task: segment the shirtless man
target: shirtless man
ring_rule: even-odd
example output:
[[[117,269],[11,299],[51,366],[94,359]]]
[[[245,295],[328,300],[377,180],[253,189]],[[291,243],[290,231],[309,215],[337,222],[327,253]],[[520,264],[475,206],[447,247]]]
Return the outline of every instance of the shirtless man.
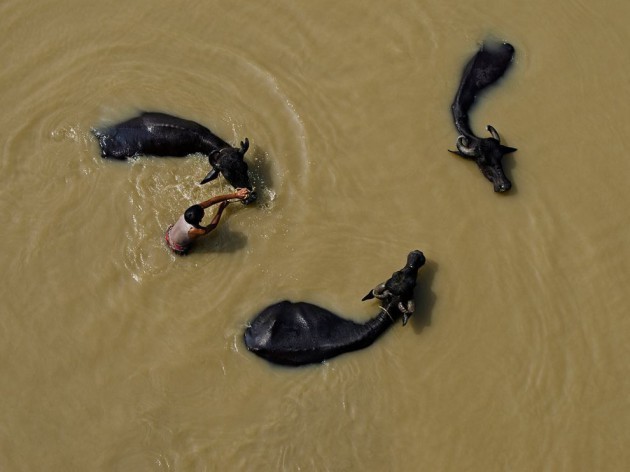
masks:
[[[186,255],[193,243],[196,239],[209,233],[217,227],[223,212],[231,199],[235,199],[242,200],[248,197],[250,191],[245,188],[239,188],[235,193],[216,196],[209,199],[196,205],[189,207],[174,225],[170,225],[165,234],[165,240],[168,247],[178,255]],[[205,213],[205,209],[219,202],[219,207],[210,224],[204,227],[200,225]]]

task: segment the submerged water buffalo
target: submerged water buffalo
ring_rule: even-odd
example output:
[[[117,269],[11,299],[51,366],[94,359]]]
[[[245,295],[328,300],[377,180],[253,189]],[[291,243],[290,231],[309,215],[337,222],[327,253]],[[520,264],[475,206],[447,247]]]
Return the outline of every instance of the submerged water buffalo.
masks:
[[[123,159],[140,155],[170,156],[181,157],[196,153],[206,154],[212,169],[201,182],[203,184],[215,179],[221,173],[232,187],[253,190],[248,173],[248,166],[243,157],[250,146],[247,138],[240,143],[240,148],[232,147],[205,127],[195,122],[166,114],[154,112],[145,112],[138,116],[107,128],[93,130],[101,149],[101,156],[108,158]],[[253,191],[245,203],[249,203],[257,198]]]
[[[456,128],[460,134],[457,140],[457,151],[450,151],[462,157],[475,161],[485,177],[493,183],[495,192],[507,192],[511,187],[511,183],[505,175],[502,165],[502,158],[506,154],[517,150],[501,144],[499,133],[489,124],[486,129],[491,133],[491,138],[479,138],[470,129],[468,113],[473,104],[478,93],[501,78],[512,61],[514,53],[514,47],[507,43],[484,43],[479,50],[467,64],[464,69],[461,81],[451,108]]]
[[[296,366],[321,362],[347,352],[362,349],[370,345],[401,317],[404,326],[416,307],[413,300],[418,270],[426,262],[422,252],[416,250],[409,253],[406,264],[401,270],[396,272],[385,282],[380,284],[366,295],[363,300],[378,298],[381,303],[379,314],[362,324],[341,317],[325,309],[313,304],[302,302],[293,303],[285,300],[267,307],[256,316],[245,330],[244,339],[247,349],[273,363],[290,366]]]

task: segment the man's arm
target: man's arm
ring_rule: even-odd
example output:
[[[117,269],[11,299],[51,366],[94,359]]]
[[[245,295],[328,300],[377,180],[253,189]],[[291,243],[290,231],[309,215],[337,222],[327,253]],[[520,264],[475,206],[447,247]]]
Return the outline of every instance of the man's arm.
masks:
[[[232,199],[237,199],[242,200],[246,198],[249,194],[249,189],[238,189],[234,193],[216,196],[209,199],[198,204],[204,209],[207,208],[218,203],[226,201]]]
[[[210,232],[215,229],[219,222],[223,212],[226,207],[228,206],[229,202],[227,201],[222,201],[217,210],[217,212],[211,221],[208,225],[204,227],[205,233],[206,234]]]
[[[218,225],[223,212],[230,202],[226,201],[222,201],[219,206],[216,213],[210,223],[206,227],[202,226],[198,228],[194,227],[190,229],[188,233],[189,237],[196,238],[207,234],[214,230]]]

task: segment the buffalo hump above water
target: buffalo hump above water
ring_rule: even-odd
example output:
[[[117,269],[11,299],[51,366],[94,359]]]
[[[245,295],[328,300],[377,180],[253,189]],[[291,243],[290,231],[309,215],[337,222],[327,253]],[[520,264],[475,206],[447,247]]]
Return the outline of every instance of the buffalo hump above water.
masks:
[[[253,190],[244,156],[249,147],[247,138],[241,142],[240,147],[232,147],[201,124],[188,120],[163,113],[153,112],[145,112],[137,116],[109,127],[92,130],[98,140],[102,156],[106,158],[124,159],[136,156],[144,155],[182,157],[197,153],[206,154],[212,169],[200,183],[205,183],[215,179],[221,173],[231,186],[238,188]],[[247,204],[255,199],[255,192],[251,191]]]
[[[308,302],[293,302],[285,300],[268,306],[254,317],[244,334],[244,341],[248,350],[273,363],[291,366],[318,363],[344,353],[364,348],[370,345],[377,339],[398,319],[402,317],[404,324],[415,308],[413,296],[418,270],[426,262],[423,253],[416,250],[409,254],[406,265],[399,271],[395,272],[387,281],[376,286],[364,299],[379,298],[381,305],[378,314],[364,323],[359,323],[343,318],[328,310]]]

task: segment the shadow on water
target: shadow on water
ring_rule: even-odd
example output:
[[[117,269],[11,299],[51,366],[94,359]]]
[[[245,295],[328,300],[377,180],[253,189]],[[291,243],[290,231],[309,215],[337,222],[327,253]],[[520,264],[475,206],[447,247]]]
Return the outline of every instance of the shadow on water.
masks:
[[[226,225],[221,228],[221,223],[210,235],[203,238],[195,243],[196,245],[192,252],[201,254],[218,253],[233,253],[242,250],[246,247],[248,240],[247,236],[243,233],[230,230]]]
[[[415,299],[416,309],[414,315],[410,318],[410,322],[414,330],[417,334],[421,333],[425,327],[431,326],[432,320],[432,311],[436,301],[436,297],[431,288],[435,275],[438,269],[438,264],[428,259],[424,266],[419,273],[418,281],[415,292]]]

